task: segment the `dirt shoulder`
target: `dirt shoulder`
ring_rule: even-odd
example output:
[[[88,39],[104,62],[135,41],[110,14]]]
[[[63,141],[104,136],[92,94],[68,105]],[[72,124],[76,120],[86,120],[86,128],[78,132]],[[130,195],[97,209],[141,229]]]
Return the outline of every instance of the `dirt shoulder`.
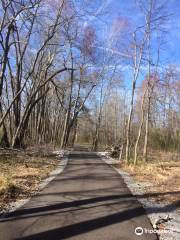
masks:
[[[39,184],[42,180],[48,177],[50,173],[55,169],[60,162],[60,158],[58,157],[56,152],[51,148],[40,147],[42,148],[31,148],[25,151],[16,150],[0,149],[0,170],[1,168],[0,175],[0,212],[7,210],[10,204],[15,201],[28,198],[37,192]]]

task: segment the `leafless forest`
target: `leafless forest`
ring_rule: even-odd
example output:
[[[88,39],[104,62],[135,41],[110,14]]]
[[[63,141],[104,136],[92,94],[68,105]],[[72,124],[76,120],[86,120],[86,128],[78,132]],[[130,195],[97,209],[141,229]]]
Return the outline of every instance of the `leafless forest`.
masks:
[[[163,52],[167,51],[166,46],[167,24],[172,15],[161,1],[137,1],[137,7],[134,11],[140,12],[142,16],[141,25],[132,23],[126,18],[120,17],[116,19],[108,30],[109,34],[99,34],[100,24],[87,24],[87,19],[97,18],[97,22],[108,13],[97,10],[90,1],[48,0],[0,0],[0,144],[2,148],[27,148],[33,145],[49,144],[61,148],[71,147],[75,144],[87,144],[92,150],[105,149],[112,149],[119,158],[127,163],[132,162],[136,164],[142,161],[146,162],[156,151],[171,152],[176,155],[180,150],[180,71],[177,65],[166,65],[163,58]]]

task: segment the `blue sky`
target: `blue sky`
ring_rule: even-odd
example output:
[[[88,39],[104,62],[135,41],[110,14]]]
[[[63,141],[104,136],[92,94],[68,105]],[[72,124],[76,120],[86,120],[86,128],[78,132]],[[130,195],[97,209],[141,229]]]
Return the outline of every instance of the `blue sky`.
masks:
[[[137,26],[142,25],[142,12],[138,9],[136,4],[134,0],[94,0],[92,4],[93,7],[96,11],[97,15],[102,12],[102,13],[106,13],[97,19],[97,17],[90,17],[85,21],[85,25],[92,25],[96,27],[98,34],[101,38],[108,37],[105,35],[111,34],[111,30],[114,22],[118,17],[120,17],[128,20],[130,24]],[[164,26],[167,33],[163,36],[165,43],[162,48],[161,55],[161,62],[164,67],[170,64],[175,64],[180,68],[180,0],[167,0],[166,3],[166,7],[164,11],[164,15],[170,15],[168,20]],[[127,82],[131,75],[130,71],[126,69],[125,72]],[[157,0],[158,5],[166,1],[164,0]]]

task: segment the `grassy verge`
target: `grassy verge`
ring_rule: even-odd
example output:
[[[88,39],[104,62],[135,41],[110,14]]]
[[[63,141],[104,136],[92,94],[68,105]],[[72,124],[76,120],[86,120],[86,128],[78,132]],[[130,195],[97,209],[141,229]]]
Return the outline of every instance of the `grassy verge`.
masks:
[[[0,211],[5,210],[11,202],[25,198],[30,196],[37,191],[39,183],[48,176],[51,171],[55,169],[58,163],[58,159],[55,154],[51,151],[48,153],[41,150],[37,150],[31,149],[27,151],[11,151],[5,150],[0,152],[0,170],[1,168],[0,175]]]
[[[180,195],[180,162],[174,161],[169,161],[167,162],[158,162],[160,163],[155,162],[145,163],[147,164],[142,163],[136,166],[123,164],[122,163],[121,168],[128,172],[134,179],[136,181],[140,183],[148,197],[156,201],[157,202],[164,202],[164,203],[168,202],[173,204],[177,206],[179,212],[180,210],[180,201],[179,203]]]

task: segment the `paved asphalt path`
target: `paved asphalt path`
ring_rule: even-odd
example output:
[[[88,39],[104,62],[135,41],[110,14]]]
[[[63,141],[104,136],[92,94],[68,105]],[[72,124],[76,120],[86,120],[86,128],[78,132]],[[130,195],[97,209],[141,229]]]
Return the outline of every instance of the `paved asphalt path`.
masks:
[[[134,232],[136,227],[140,227],[152,230],[150,222],[146,215],[144,210],[135,198],[131,193],[118,173],[99,158],[95,153],[75,151],[70,154],[68,164],[63,173],[59,175],[45,188],[36,196],[21,208],[0,221],[0,239],[3,240],[58,240],[62,239],[83,240],[130,240],[142,239],[154,240],[158,238],[155,234],[144,234],[138,237]]]

